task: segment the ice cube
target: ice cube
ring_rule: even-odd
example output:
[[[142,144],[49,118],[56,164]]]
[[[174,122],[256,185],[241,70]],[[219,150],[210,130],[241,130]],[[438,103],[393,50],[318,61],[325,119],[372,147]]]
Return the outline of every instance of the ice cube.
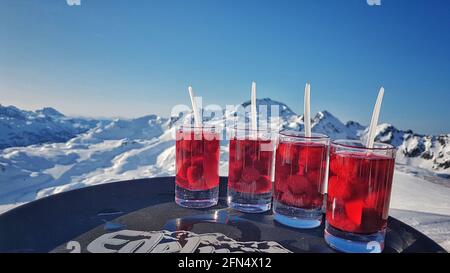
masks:
[[[354,201],[349,201],[345,202],[345,211],[348,219],[352,221],[355,225],[359,226],[361,224],[364,202],[361,200],[352,200]]]
[[[362,228],[364,232],[369,233],[374,233],[380,231],[383,227],[384,223],[385,225],[386,219],[382,219],[382,214],[377,211],[376,209],[372,208],[364,208],[362,214]]]
[[[346,200],[352,198],[353,192],[351,186],[344,180],[339,179],[337,176],[330,176],[328,182],[328,195],[334,198],[336,198],[340,200]]]

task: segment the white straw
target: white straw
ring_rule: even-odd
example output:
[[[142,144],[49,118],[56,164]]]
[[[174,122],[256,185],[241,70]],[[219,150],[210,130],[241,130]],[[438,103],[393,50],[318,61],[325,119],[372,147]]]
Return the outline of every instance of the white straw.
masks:
[[[197,106],[195,98],[193,91],[192,86],[189,86],[188,89],[190,97],[193,110],[194,118],[194,122],[196,127],[201,127],[202,123],[201,116],[200,118],[199,110],[197,107]]]
[[[256,82],[254,81],[252,82],[251,97],[251,128],[253,137],[257,136],[257,114],[256,95]]]
[[[374,108],[370,125],[367,137],[367,140],[366,147],[372,149],[374,144],[375,139],[375,135],[379,117],[382,102],[384,94],[384,89],[382,86],[379,91],[376,103],[374,107]]]
[[[304,124],[305,136],[307,137],[311,137],[311,128],[310,109],[310,85],[308,82],[305,87],[304,100]]]

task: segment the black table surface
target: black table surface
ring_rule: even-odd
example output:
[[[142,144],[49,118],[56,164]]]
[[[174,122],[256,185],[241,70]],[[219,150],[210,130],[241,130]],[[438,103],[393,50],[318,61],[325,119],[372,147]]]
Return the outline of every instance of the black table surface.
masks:
[[[226,178],[221,177],[220,190],[220,200],[217,206],[207,209],[189,209],[180,207],[174,203],[174,177],[168,177],[132,180],[105,184],[83,188],[54,195],[26,204],[0,215],[0,252],[227,252],[334,252],[323,240],[323,226],[313,229],[296,229],[287,227],[273,221],[273,214],[269,212],[261,214],[244,214],[227,208],[226,199]],[[388,221],[385,252],[445,252],[445,250],[429,238],[411,227],[391,217]]]

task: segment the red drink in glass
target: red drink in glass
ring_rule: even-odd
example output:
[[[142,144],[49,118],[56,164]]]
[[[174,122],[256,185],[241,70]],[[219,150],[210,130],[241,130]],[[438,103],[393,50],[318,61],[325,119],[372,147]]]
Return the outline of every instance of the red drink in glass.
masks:
[[[230,141],[229,174],[228,185],[229,206],[235,209],[246,212],[263,212],[271,209],[273,164],[274,148],[274,141],[270,139],[270,133],[258,131],[255,138],[249,135],[249,131],[243,131],[242,135],[233,137]]]
[[[187,207],[208,207],[217,204],[218,198],[219,174],[219,134],[212,128],[198,128],[182,127],[177,130],[176,151],[176,201],[179,205]]]
[[[325,237],[332,246],[343,251],[354,252],[363,252],[369,242],[375,242],[379,244],[379,250],[383,250],[385,233],[387,222],[392,183],[395,164],[395,148],[387,144],[376,143],[374,149],[366,149],[359,141],[347,141],[341,140],[332,143],[330,155],[330,165],[328,185],[327,208],[326,214],[327,224]],[[344,245],[339,239],[345,240]]]
[[[322,209],[324,197],[323,186],[326,178],[328,154],[329,140],[327,136],[313,133],[310,137],[305,137],[305,132],[286,131],[282,131],[279,136],[279,142],[276,154],[275,181],[274,188],[274,204],[275,220],[286,225],[299,228],[311,228],[319,226],[322,221]]]

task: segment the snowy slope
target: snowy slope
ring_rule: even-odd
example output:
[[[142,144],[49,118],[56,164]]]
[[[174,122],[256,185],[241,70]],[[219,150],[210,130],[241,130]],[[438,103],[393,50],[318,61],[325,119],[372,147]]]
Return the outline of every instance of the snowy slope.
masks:
[[[394,177],[393,187],[391,199],[391,206],[390,215],[391,215],[408,224],[420,231],[431,238],[438,243],[448,251],[450,251],[450,187],[430,182],[422,179],[413,174],[408,174],[397,170]]]
[[[12,200],[29,201],[39,197],[69,189],[100,183],[142,176],[148,177],[158,175],[168,174],[166,170],[159,168],[155,165],[159,155],[174,144],[170,130],[166,130],[168,120],[152,115],[132,120],[115,120],[105,126],[101,125],[64,143],[45,144],[22,147],[7,148],[0,153],[0,203],[6,203]]]
[[[51,108],[45,108],[34,111],[29,111],[21,110],[13,106],[2,106],[0,103],[0,149],[17,146],[27,146],[33,144],[52,142],[64,142],[79,134],[87,131],[97,125],[97,120],[71,118],[66,117],[55,109]]]

